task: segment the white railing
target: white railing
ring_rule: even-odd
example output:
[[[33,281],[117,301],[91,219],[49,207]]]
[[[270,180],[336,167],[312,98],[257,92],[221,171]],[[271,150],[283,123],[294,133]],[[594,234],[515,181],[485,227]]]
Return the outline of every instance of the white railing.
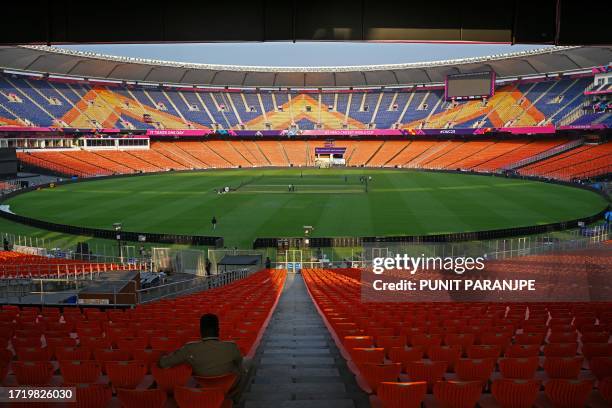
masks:
[[[532,163],[543,160],[550,157],[578,147],[584,144],[584,139],[577,139],[564,144],[545,151],[541,153],[529,157],[508,165],[503,168],[505,170],[511,170],[526,166]]]
[[[559,126],[563,126],[568,125],[572,123],[581,117],[585,115],[585,108],[590,105],[588,101],[585,101],[573,109],[562,118],[559,122]],[[550,117],[553,118],[557,113]]]

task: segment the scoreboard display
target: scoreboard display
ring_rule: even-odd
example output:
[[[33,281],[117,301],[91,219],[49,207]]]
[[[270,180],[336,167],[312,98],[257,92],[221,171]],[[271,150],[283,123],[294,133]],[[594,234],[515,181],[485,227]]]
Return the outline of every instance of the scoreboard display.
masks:
[[[445,98],[448,100],[452,99],[456,100],[469,99],[475,99],[493,96],[495,88],[495,74],[492,70],[486,72],[482,72],[451,75],[447,75],[445,86]]]

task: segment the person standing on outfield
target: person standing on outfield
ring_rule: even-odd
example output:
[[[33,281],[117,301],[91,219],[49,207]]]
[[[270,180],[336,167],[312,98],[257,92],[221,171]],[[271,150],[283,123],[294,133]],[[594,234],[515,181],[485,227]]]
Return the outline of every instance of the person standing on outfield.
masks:
[[[215,216],[213,216],[211,220],[211,222],[213,230],[216,230],[217,220]]]

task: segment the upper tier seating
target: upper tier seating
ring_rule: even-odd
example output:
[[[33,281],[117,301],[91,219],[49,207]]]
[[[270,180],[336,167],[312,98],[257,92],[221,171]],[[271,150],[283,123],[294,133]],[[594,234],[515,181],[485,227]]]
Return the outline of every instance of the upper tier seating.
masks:
[[[0,77],[0,124],[15,125],[87,128],[152,129],[190,129],[220,127],[227,129],[263,130],[267,128],[284,130],[295,124],[301,129],[314,129],[317,122],[326,129],[363,129],[373,122],[375,129],[391,129],[397,122],[404,128],[417,128],[533,126],[546,123],[559,124],[585,102],[584,90],[593,82],[591,77],[579,78],[548,79],[541,82],[524,82],[497,86],[495,94],[486,105],[479,101],[444,101],[444,91],[439,87],[401,91],[391,89],[371,92],[305,93],[281,91],[208,92],[160,87],[124,85],[91,85],[83,82],[22,78],[8,75]],[[574,123],[581,124],[611,122],[610,116],[590,116],[586,110],[583,117],[574,119]]]

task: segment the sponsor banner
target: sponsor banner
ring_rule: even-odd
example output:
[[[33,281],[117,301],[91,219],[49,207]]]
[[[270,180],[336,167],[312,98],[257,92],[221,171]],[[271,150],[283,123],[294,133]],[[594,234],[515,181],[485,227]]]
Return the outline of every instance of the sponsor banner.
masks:
[[[406,133],[410,135],[480,135],[493,132],[505,132],[515,134],[548,134],[555,133],[555,126],[534,126],[532,127],[521,127],[493,128],[489,127],[479,128],[463,128],[441,129],[405,129]]]
[[[56,131],[59,129],[47,127],[35,127],[13,126],[0,126],[0,131],[15,132],[41,132]]]
[[[148,129],[146,133],[147,136],[205,136],[214,133],[214,131],[209,129]]]
[[[606,90],[589,91],[585,91],[584,94],[587,95],[595,95],[608,94],[612,94],[612,89],[604,89]]]
[[[496,131],[501,132],[506,132],[514,134],[554,134],[556,130],[555,126],[552,125],[548,126],[539,126],[523,127],[519,127],[497,128]]]
[[[401,135],[405,134],[402,130],[398,129],[338,129],[334,130],[330,129],[321,129],[317,130],[304,130],[298,133],[299,134],[309,136],[307,135],[320,136],[362,136],[366,135],[377,136],[386,136]]]
[[[326,147],[318,148],[320,147],[315,147],[315,154],[344,154],[347,148],[343,147]]]
[[[514,134],[554,134],[556,130],[587,129],[597,130],[608,128],[603,124],[589,124],[585,125],[571,125],[558,127],[552,126],[545,126],[494,128],[489,127],[483,128],[421,129],[408,128],[404,129],[331,129],[309,130],[225,130],[199,129],[147,129],[145,135],[159,137],[199,137],[213,135],[225,135],[241,137],[272,136],[359,136],[416,136],[439,135],[480,135],[492,132],[504,132]],[[66,134],[88,133],[111,134],[121,133],[122,129],[110,128],[101,129],[79,128],[26,127],[14,126],[0,127],[0,132],[56,132]]]
[[[577,125],[570,125],[562,126],[558,127],[558,130],[584,130],[582,129],[597,130],[605,129],[608,127],[604,124],[600,123],[599,124]]]
[[[484,130],[489,128],[474,129],[472,128],[454,128],[452,129],[403,129],[404,133],[408,135],[464,135],[470,135],[484,133]]]
[[[239,136],[277,136],[286,135],[286,131],[272,130],[238,130],[236,131],[218,131],[217,134],[229,134]]]
[[[101,129],[81,128],[63,128],[59,129],[56,129],[59,131],[67,134],[86,133],[91,133],[102,132],[102,130]]]

